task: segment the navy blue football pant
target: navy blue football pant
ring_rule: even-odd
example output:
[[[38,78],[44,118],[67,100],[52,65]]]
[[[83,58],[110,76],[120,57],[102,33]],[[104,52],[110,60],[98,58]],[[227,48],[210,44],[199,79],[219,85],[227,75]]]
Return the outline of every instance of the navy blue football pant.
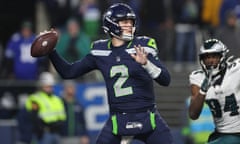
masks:
[[[173,144],[173,139],[169,128],[158,112],[155,112],[155,114],[156,128],[152,131],[145,133],[134,135],[133,139],[137,139],[145,143],[146,144]],[[120,144],[122,136],[113,134],[112,129],[113,127],[111,117],[110,117],[105,124],[102,130],[98,136],[96,144]]]

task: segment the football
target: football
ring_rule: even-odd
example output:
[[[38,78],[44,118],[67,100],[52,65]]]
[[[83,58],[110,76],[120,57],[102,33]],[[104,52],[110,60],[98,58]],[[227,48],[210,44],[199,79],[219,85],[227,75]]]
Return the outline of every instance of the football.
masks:
[[[31,56],[34,57],[39,57],[48,55],[55,47],[57,43],[58,39],[58,34],[56,30],[51,29],[50,31],[45,31],[41,33],[36,37],[31,46]]]

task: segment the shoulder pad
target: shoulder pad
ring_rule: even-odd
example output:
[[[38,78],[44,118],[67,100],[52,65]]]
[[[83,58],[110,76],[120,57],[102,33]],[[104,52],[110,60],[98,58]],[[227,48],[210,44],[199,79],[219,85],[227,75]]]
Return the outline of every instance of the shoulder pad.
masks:
[[[111,54],[110,45],[109,39],[104,39],[106,40],[98,40],[92,43],[91,45],[91,49],[90,53],[95,56],[109,56]]]
[[[155,39],[150,37],[144,36],[140,36],[136,37],[136,40],[139,41],[142,46],[146,46],[152,48],[157,49],[157,45]]]
[[[236,58],[234,61],[239,64],[240,62],[240,58]]]
[[[205,76],[205,74],[203,70],[199,69],[197,70],[196,70],[192,72],[191,73],[189,76],[189,80],[190,84],[194,84],[200,87],[203,80]]]
[[[109,39],[100,39],[102,40],[98,40],[91,43],[91,49],[107,49],[108,47],[108,45]]]
[[[129,48],[134,50],[133,46],[136,45],[140,45],[144,48],[147,53],[152,54],[152,56],[157,58],[158,60],[158,52],[157,45],[155,39],[145,36],[137,36],[139,37],[135,37],[135,39],[133,41],[131,45],[133,47]]]
[[[228,68],[228,69],[236,71],[234,70],[240,70],[240,58],[237,58],[231,61],[229,61],[227,62]]]
[[[199,70],[192,71],[190,75],[205,74],[203,73],[205,72],[201,69],[197,69]]]
[[[228,63],[231,63],[229,64],[235,63],[240,64],[240,58],[235,58],[235,59]]]

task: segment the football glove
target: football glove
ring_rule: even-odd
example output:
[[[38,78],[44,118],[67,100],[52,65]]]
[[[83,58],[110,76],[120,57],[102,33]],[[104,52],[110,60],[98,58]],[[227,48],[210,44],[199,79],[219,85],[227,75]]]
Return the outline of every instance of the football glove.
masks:
[[[213,68],[212,66],[210,70],[209,69],[206,76],[201,85],[200,92],[199,90],[200,94],[205,95],[206,95],[206,93],[211,85],[212,78],[212,74]]]
[[[211,85],[210,84],[209,79],[206,77],[203,81],[201,85],[200,92],[199,90],[200,94],[205,95],[206,95],[206,93]]]

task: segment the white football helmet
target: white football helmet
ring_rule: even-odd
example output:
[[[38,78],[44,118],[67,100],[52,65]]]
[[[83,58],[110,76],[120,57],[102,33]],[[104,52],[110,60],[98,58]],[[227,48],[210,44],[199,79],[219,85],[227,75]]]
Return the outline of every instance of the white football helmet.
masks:
[[[219,54],[221,55],[220,61],[217,66],[212,69],[212,75],[214,75],[218,73],[219,71],[223,70],[226,66],[227,53],[229,52],[228,48],[219,40],[215,39],[209,39],[203,42],[205,43],[200,47],[200,51],[199,55],[200,63],[205,73],[208,74],[208,72],[212,67],[213,66],[208,66],[204,64],[203,59],[205,55],[214,53]]]

